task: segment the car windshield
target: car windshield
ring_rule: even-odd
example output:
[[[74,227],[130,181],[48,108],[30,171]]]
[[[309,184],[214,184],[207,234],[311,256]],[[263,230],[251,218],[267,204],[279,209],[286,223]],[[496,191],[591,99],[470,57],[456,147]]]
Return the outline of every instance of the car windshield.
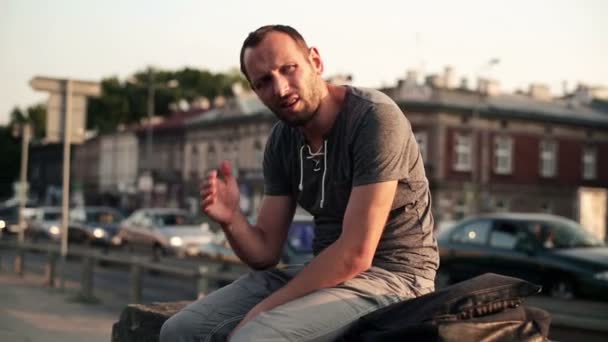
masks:
[[[120,222],[123,218],[119,212],[111,210],[86,210],[86,222],[104,224],[114,224]]]
[[[44,211],[42,217],[43,220],[46,221],[58,221],[61,219],[61,215],[62,215],[61,211]]]
[[[604,246],[604,243],[599,239],[594,236],[577,223],[569,220],[552,220],[550,221],[544,221],[534,222],[530,224],[529,229],[537,238],[541,244],[547,248],[566,248],[589,247],[597,247]]]
[[[197,220],[192,216],[182,213],[160,213],[154,215],[154,223],[160,227],[169,226],[189,226],[197,224]]]

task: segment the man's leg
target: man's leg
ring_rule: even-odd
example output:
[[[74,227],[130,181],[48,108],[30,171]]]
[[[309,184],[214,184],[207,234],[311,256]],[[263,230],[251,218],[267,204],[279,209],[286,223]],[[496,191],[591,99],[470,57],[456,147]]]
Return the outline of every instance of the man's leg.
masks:
[[[267,312],[262,313],[239,329],[233,336],[231,342],[256,341],[332,341],[344,334],[359,317],[376,310],[399,301],[418,296],[433,290],[433,282],[411,275],[399,276],[373,266],[371,269],[337,287],[320,290],[275,308]]]
[[[228,335],[247,313],[255,305],[288,282],[302,266],[292,266],[281,270],[276,269],[265,271],[250,272],[226,287],[222,288],[191,304],[170,318],[163,324],[160,335],[160,342],[225,341]]]

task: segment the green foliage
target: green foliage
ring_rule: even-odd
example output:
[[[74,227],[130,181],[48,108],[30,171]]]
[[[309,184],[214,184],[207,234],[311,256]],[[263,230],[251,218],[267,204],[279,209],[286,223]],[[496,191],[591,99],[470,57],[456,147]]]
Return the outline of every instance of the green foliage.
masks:
[[[33,135],[32,139],[40,139],[44,138],[45,134],[46,120],[46,106],[43,104],[36,104],[29,107],[24,111],[17,107],[14,108],[11,113],[10,116],[9,128],[16,124],[19,125],[28,122],[32,125]]]
[[[247,82],[240,74],[237,68],[226,73],[213,73],[209,71],[187,68],[176,71],[154,70],[147,69],[137,72],[127,81],[121,82],[117,77],[112,77],[102,80],[102,95],[98,98],[89,99],[88,108],[87,128],[106,132],[114,130],[116,126],[122,123],[128,124],[137,122],[147,116],[148,84],[155,84],[154,102],[155,115],[166,115],[170,114],[169,105],[183,99],[189,102],[201,97],[212,99],[218,96],[232,96],[232,85],[237,82],[246,86]],[[178,86],[173,88],[168,87],[169,81],[178,81]]]

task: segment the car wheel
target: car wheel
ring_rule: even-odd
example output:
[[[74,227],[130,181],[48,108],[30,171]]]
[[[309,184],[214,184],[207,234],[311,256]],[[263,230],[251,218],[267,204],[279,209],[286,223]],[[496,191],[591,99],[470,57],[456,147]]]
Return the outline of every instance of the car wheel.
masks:
[[[549,295],[552,297],[562,299],[573,299],[575,296],[574,291],[574,287],[571,281],[564,279],[557,279],[552,282],[549,288]]]
[[[446,287],[452,284],[452,280],[450,275],[447,271],[443,270],[439,270],[436,274],[435,281],[435,288],[437,289],[441,289]]]

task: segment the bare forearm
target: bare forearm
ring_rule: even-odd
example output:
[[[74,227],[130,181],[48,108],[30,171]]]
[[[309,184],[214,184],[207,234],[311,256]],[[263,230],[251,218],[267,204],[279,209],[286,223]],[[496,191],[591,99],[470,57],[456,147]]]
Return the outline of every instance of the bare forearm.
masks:
[[[314,291],[324,288],[333,287],[353,278],[370,267],[370,263],[363,257],[343,247],[339,241],[331,245],[316,257],[295,277],[285,286],[266,299],[264,302],[264,310],[269,310],[277,306],[308,294]]]
[[[245,263],[252,268],[257,269],[267,268],[276,264],[275,257],[269,253],[271,249],[267,245],[263,230],[256,226],[250,224],[240,211],[235,216],[232,225],[221,225],[229,242],[238,257]]]

